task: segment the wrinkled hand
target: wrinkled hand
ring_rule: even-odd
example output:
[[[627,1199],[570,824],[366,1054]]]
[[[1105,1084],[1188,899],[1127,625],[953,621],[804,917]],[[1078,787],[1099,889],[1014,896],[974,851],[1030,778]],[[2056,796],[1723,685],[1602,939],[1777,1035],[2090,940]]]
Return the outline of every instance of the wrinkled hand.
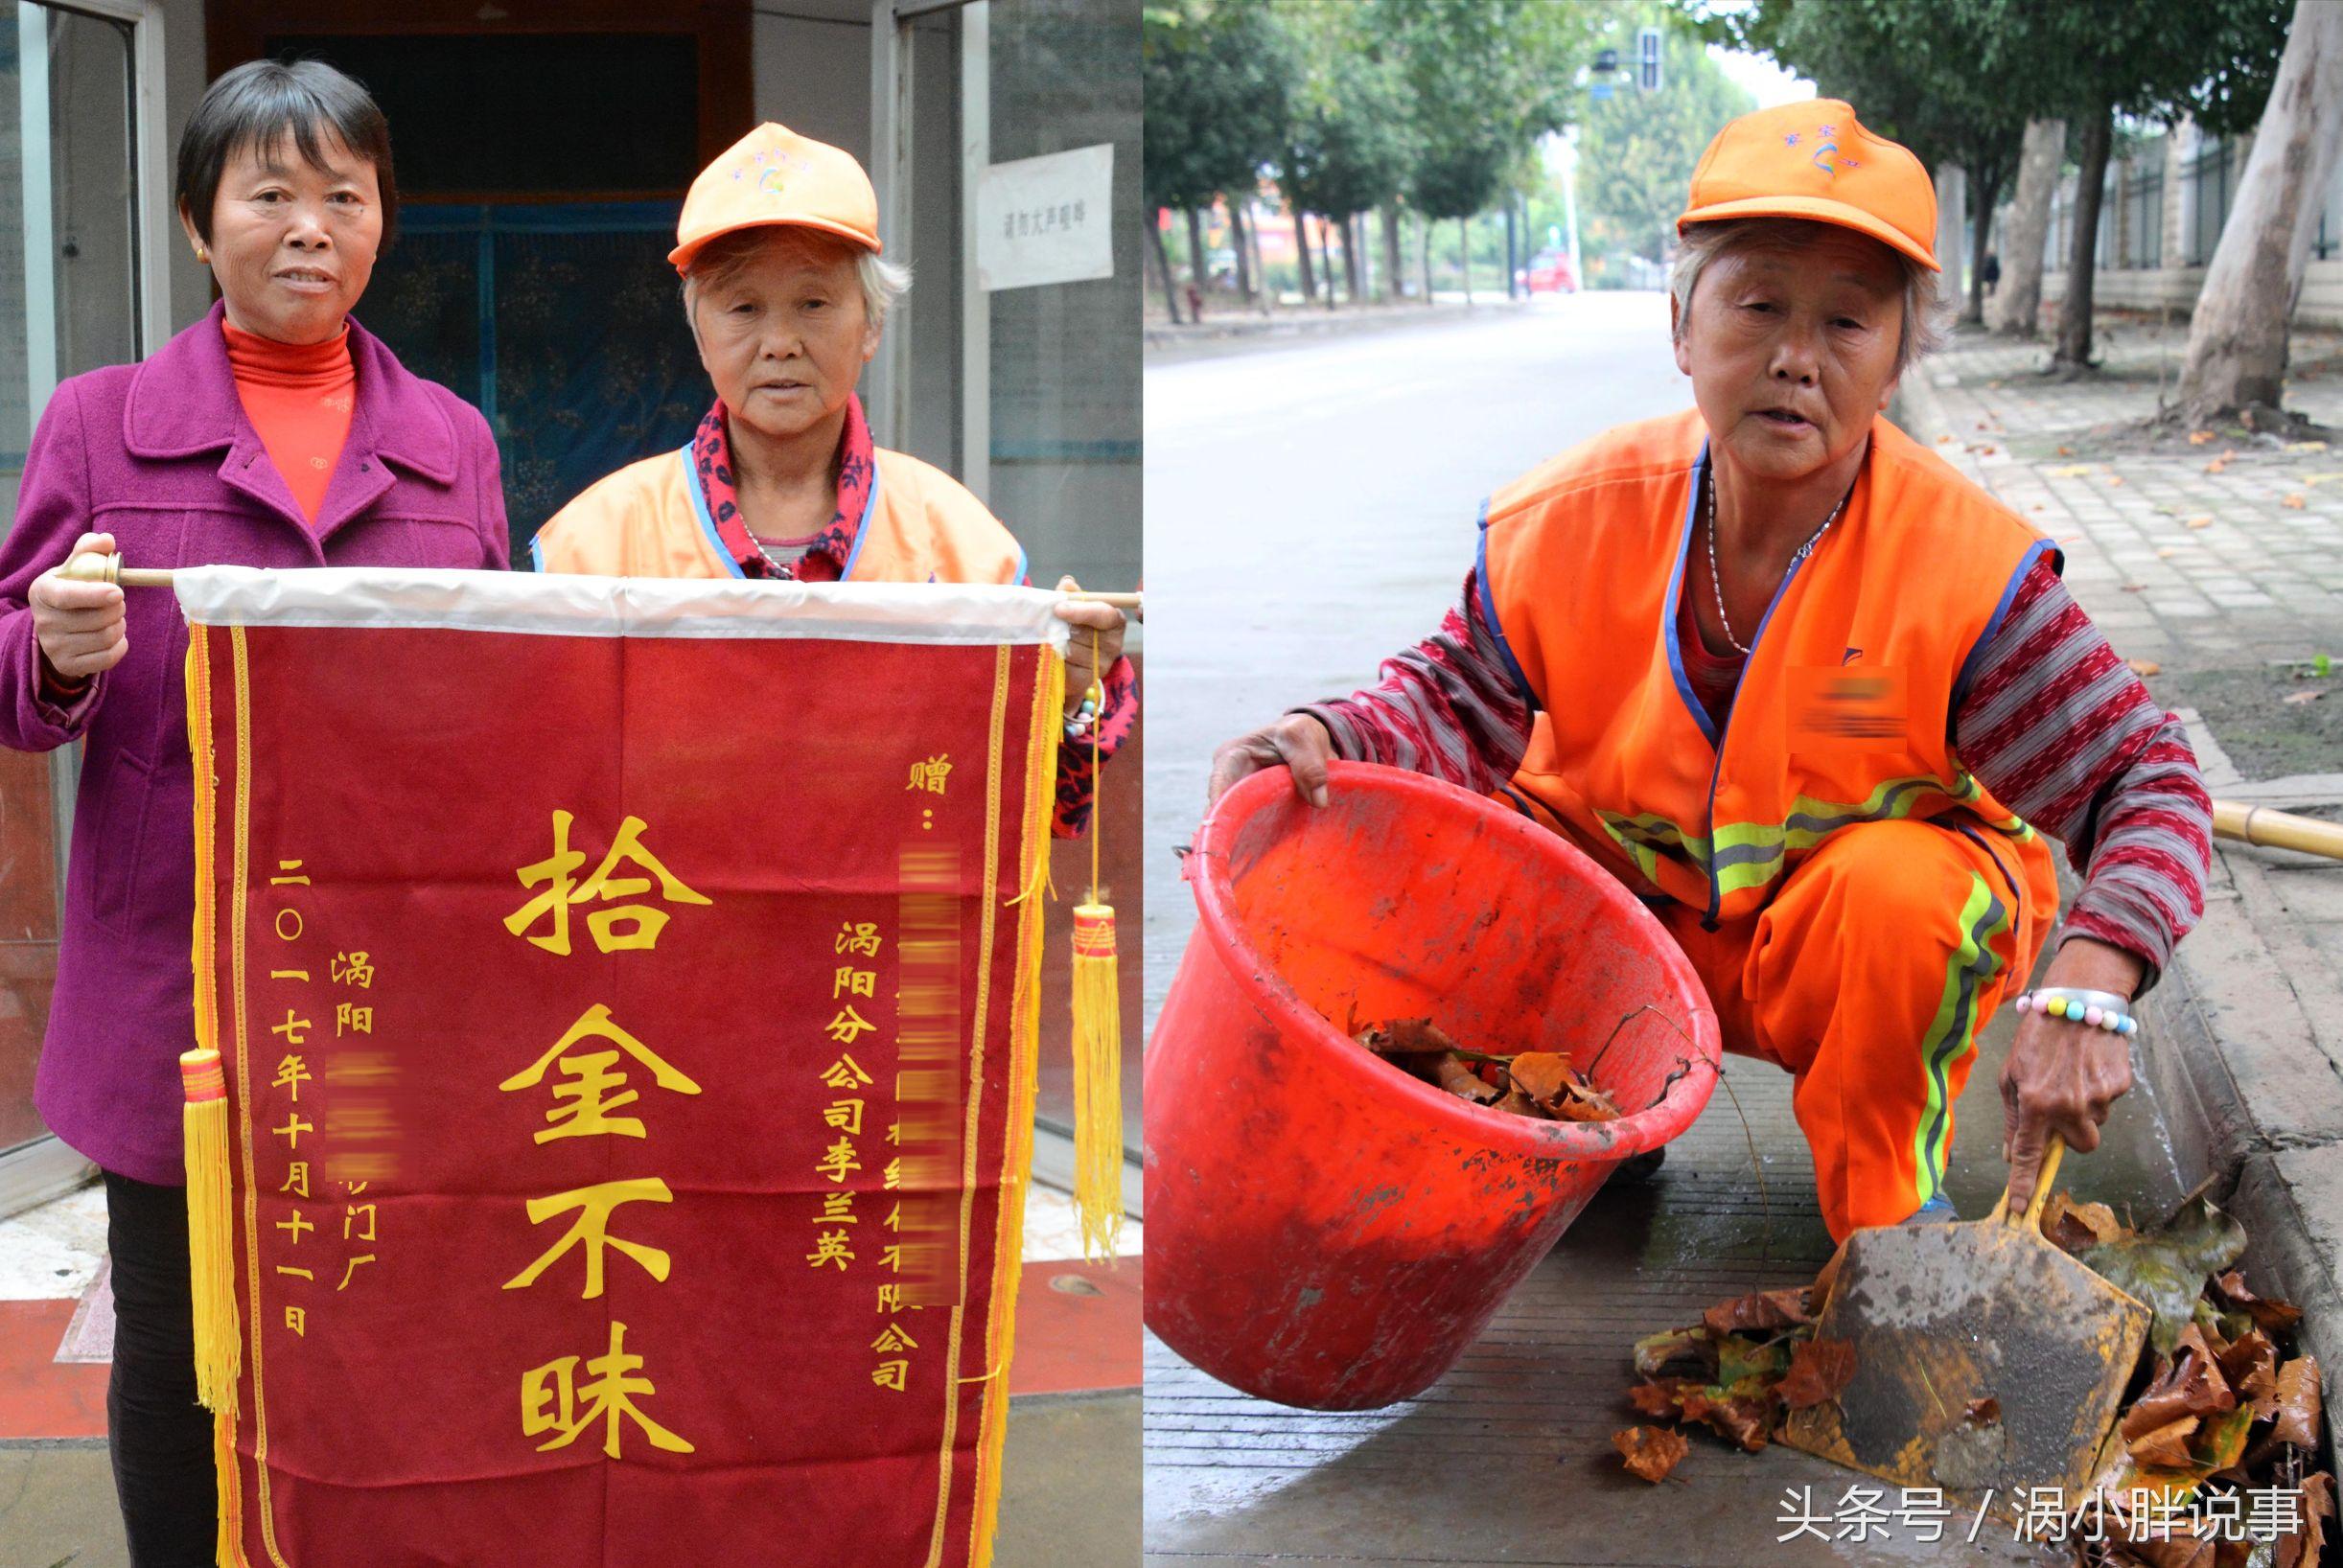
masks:
[[[2005,1107],[2004,1158],[2008,1164],[2008,1206],[2020,1212],[2030,1203],[2050,1132],[2055,1131],[2069,1148],[2085,1154],[2099,1147],[2100,1128],[2115,1102],[2133,1083],[2129,1038],[2033,1012],[2023,1016],[1999,1081]],[[2135,955],[2079,935],[2062,944],[2042,983],[2103,990],[2128,997],[2135,994],[2146,967]]]
[[[1066,600],[1054,607],[1056,614],[1077,629],[1070,637],[1066,657],[1065,714],[1071,718],[1084,696],[1121,657],[1126,620],[1122,611],[1111,605],[1090,600]],[[1056,586],[1059,592],[1077,591],[1079,586],[1072,576],[1064,576]],[[1095,649],[1091,632],[1096,631]]]
[[[69,681],[92,678],[119,662],[128,652],[124,592],[118,585],[69,581],[55,567],[35,579],[28,593],[38,648],[54,674]],[[115,550],[113,535],[101,533],[81,535],[71,553],[113,554]]]
[[[1215,801],[1239,780],[1252,772],[1283,765],[1290,768],[1295,793],[1313,806],[1326,806],[1328,799],[1328,764],[1335,755],[1331,736],[1322,723],[1307,714],[1291,714],[1222,745],[1215,753],[1208,790],[1208,801]]]

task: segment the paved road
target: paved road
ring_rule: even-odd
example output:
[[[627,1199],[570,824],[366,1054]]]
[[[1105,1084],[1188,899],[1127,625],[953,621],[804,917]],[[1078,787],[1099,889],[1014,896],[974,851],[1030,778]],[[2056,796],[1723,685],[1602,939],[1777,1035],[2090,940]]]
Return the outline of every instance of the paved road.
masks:
[[[1690,385],[1673,364],[1663,294],[1598,293],[1489,310],[1441,326],[1404,327],[1233,355],[1150,363],[1145,375],[1148,588],[1158,612],[1148,627],[1150,684],[1147,770],[1147,1014],[1150,1024],[1193,922],[1194,909],[1167,845],[1185,842],[1201,814],[1210,752],[1218,742],[1299,702],[1367,683],[1380,658],[1435,629],[1473,561],[1479,503],[1493,488],[1605,427],[1687,406]]]
[[[1630,1423],[1628,1346],[1637,1335],[1694,1320],[1709,1303],[1753,1288],[1803,1281],[1827,1256],[1807,1154],[1789,1114],[1787,1077],[1758,1062],[1732,1060],[1720,1094],[1650,1185],[1619,1185],[1600,1194],[1455,1370],[1422,1396],[1383,1411],[1334,1417],[1287,1410],[1238,1395],[1151,1341],[1147,1367],[1147,1544],[1148,1568],[1216,1568],[1304,1560],[1335,1568],[1409,1564],[1798,1565],[2038,1561],[1988,1530],[1974,1548],[1947,1540],[1776,1541],[1783,1489],[1808,1487],[1826,1510],[1859,1478],[1778,1447],[1748,1457],[1700,1438],[1676,1485],[1652,1489],[1621,1473],[1608,1434]],[[1382,657],[1435,626],[1472,561],[1478,501],[1491,488],[1607,426],[1684,406],[1690,391],[1673,365],[1664,296],[1597,294],[1431,325],[1149,365],[1146,378],[1150,686],[1148,794],[1147,991],[1150,1023],[1195,919],[1170,846],[1186,841],[1199,818],[1210,751],[1218,742],[1297,702],[1362,684]],[[2160,1213],[2180,1187],[2158,1109],[2144,1091],[2120,1104],[2100,1154],[2072,1169],[2089,1195]],[[2010,1032],[2007,1013],[1987,1032],[1956,1131],[1951,1194],[1972,1215],[1988,1208],[2000,1180],[1994,1080]]]

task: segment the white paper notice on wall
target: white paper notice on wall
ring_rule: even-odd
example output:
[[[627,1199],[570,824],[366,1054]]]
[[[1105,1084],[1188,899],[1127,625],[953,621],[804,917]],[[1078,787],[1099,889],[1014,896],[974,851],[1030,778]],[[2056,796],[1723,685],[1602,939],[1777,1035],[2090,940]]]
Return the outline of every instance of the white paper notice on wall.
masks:
[[[980,288],[991,291],[1112,277],[1114,270],[1111,240],[1113,145],[1100,145],[989,166],[982,176],[977,196],[978,231],[977,259]]]

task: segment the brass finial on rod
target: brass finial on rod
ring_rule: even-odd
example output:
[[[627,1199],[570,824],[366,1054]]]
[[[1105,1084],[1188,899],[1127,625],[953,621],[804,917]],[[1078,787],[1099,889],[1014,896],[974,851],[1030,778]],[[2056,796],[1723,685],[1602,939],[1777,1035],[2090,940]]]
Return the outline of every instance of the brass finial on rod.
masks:
[[[169,588],[173,586],[173,572],[169,569],[125,567],[119,553],[90,551],[72,556],[59,570],[59,575],[69,581],[113,584],[124,587]]]

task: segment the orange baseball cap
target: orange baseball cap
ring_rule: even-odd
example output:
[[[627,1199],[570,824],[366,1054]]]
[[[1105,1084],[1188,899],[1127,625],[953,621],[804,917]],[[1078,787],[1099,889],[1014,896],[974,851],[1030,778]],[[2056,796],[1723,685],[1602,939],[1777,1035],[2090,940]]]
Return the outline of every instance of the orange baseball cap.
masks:
[[[1691,223],[1754,217],[1803,219],[1846,227],[1875,238],[1934,271],[1941,271],[1934,253],[1937,208],[1932,179],[1915,155],[1902,146],[1866,130],[1844,101],[1818,99],[1752,112],[1728,122],[1710,142],[1692,173],[1688,209],[1677,219],[1679,234]]]
[[[694,179],[683,206],[675,247],[667,257],[681,273],[704,244],[723,235],[747,227],[790,225],[818,229],[880,253],[875,192],[867,173],[851,154],[770,122],[757,127],[714,160]]]

